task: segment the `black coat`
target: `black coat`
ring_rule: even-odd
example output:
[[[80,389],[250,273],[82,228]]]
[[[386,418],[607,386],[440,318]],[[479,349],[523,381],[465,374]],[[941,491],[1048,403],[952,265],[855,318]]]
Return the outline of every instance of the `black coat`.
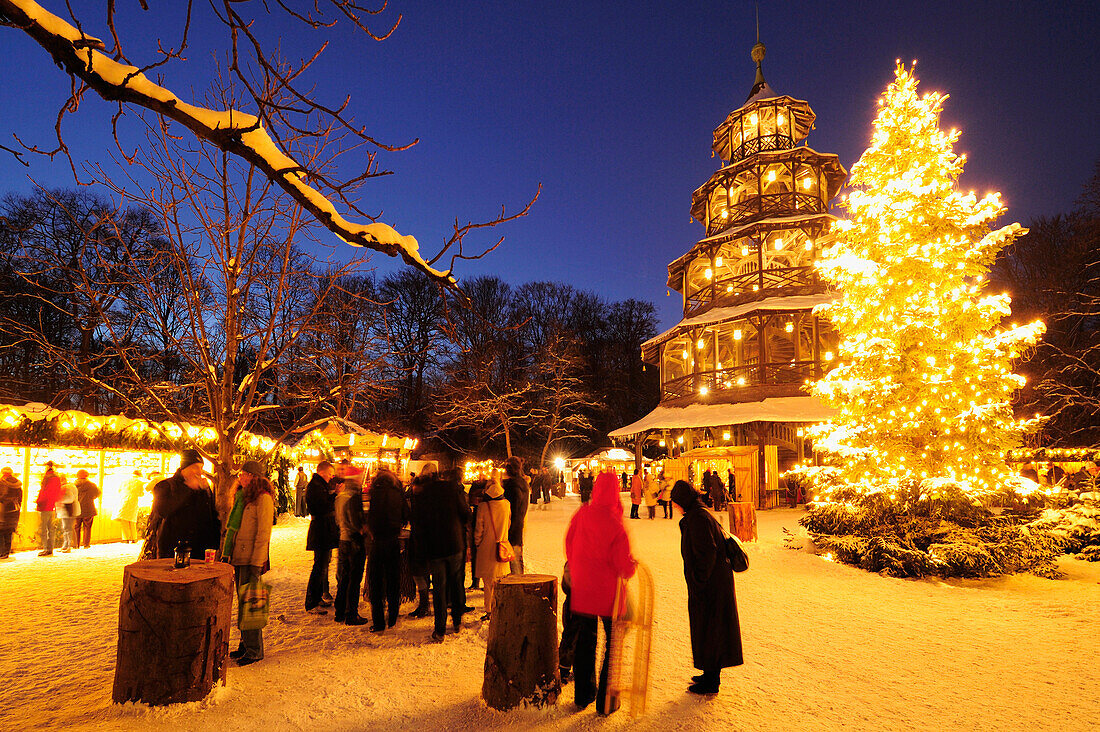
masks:
[[[367,516],[367,524],[375,542],[383,542],[397,539],[408,518],[407,508],[402,490],[398,485],[379,482],[371,486],[369,497],[369,508]]]
[[[460,483],[437,478],[427,482],[411,495],[411,508],[410,517],[411,533],[424,560],[439,559],[465,552],[465,527],[471,516],[465,493]]]
[[[579,493],[582,503],[587,503],[591,498],[594,482],[594,478],[590,475],[579,477],[578,484]]]
[[[306,487],[306,499],[307,511],[311,518],[307,533],[307,551],[323,551],[337,548],[339,541],[339,530],[335,515],[335,493],[327,482],[318,474],[314,473]]]
[[[13,476],[11,480],[0,479],[0,531],[15,531],[18,526],[22,503],[23,494],[21,481]]]
[[[165,558],[174,556],[176,545],[182,541],[189,546],[193,557],[201,557],[206,549],[219,549],[221,526],[213,494],[208,488],[194,489],[187,486],[181,473],[177,471],[170,477],[157,483],[153,489],[154,499],[148,522],[145,558]]]
[[[502,484],[505,499],[510,502],[511,508],[510,525],[508,535],[508,542],[514,546],[523,546],[524,525],[530,497],[530,489],[527,482],[523,477],[513,478],[509,477],[504,480]]]
[[[681,548],[688,591],[688,607],[691,642],[694,666],[701,670],[717,669],[743,664],[743,658],[732,568],[726,555],[724,535],[715,518],[696,500],[685,513],[679,524],[681,532]]]

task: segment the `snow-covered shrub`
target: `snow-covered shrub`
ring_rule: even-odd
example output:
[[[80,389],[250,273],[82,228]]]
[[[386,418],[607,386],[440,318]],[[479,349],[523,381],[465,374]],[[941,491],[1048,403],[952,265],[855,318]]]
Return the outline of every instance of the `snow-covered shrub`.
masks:
[[[1077,559],[1088,561],[1100,561],[1100,494],[1092,493],[1082,493],[1078,497],[1082,502],[1069,506],[1049,509],[1043,512],[1040,517],[1027,526],[1033,530],[1048,533],[1060,539],[1063,543],[1065,552],[1076,555]]]

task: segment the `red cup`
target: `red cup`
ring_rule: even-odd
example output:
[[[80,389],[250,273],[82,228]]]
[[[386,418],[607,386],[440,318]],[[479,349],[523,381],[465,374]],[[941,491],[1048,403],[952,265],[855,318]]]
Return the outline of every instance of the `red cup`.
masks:
[[[210,564],[214,564],[216,557],[216,550],[212,549],[206,549],[205,554],[205,563]]]

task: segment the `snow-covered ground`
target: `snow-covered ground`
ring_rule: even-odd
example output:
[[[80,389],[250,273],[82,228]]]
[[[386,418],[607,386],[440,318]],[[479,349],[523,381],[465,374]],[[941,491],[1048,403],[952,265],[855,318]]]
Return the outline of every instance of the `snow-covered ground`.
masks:
[[[636,555],[652,569],[657,584],[649,713],[635,725],[641,729],[736,730],[1080,730],[1100,725],[1100,643],[1100,565],[1062,560],[1067,579],[1052,581],[1028,576],[950,583],[883,578],[782,547],[782,527],[796,529],[799,511],[779,510],[759,514],[761,542],[751,546],[751,570],[736,577],[746,664],[724,672],[721,695],[703,700],[685,693],[692,670],[677,521],[664,519],[627,521]],[[301,611],[310,555],[304,550],[305,520],[290,518],[275,529],[272,548],[273,620],[265,631],[267,659],[244,669],[231,664],[227,683],[203,702],[161,708],[110,704],[122,566],[132,560],[135,545],[103,545],[44,560],[27,551],[0,565],[0,729],[12,729],[349,730],[372,729],[619,729],[632,725],[625,709],[606,719],[574,709],[572,684],[566,687],[556,707],[496,712],[479,700],[487,629],[471,616],[463,630],[440,645],[429,643],[431,620],[404,620],[382,637]],[[561,573],[564,531],[576,499],[529,512],[525,552],[529,572]],[[481,592],[470,594],[470,604],[481,606]]]

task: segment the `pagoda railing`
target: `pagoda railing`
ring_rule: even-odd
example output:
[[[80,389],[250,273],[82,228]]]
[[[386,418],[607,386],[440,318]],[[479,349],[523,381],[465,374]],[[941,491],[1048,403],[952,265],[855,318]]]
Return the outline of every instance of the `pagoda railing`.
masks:
[[[790,149],[794,147],[793,139],[787,134],[770,134],[748,139],[732,152],[731,163],[762,151]]]
[[[703,306],[726,298],[733,299],[750,293],[760,297],[789,288],[817,287],[820,283],[815,268],[811,265],[792,267],[769,267],[762,270],[756,269],[709,282],[688,296],[685,316],[693,314]]]
[[[776,193],[765,194],[751,197],[730,207],[726,218],[714,218],[708,231],[708,237],[734,224],[745,222],[751,219],[774,215],[797,213],[827,213],[827,207],[817,194],[792,191],[784,191]]]
[[[808,380],[819,378],[823,370],[818,362],[811,360],[791,361],[760,364],[753,361],[733,367],[716,370],[693,373],[667,381],[662,385],[662,400],[668,400],[695,395],[704,396],[703,388],[709,393],[722,392],[735,392],[763,384],[771,385],[803,384]]]

